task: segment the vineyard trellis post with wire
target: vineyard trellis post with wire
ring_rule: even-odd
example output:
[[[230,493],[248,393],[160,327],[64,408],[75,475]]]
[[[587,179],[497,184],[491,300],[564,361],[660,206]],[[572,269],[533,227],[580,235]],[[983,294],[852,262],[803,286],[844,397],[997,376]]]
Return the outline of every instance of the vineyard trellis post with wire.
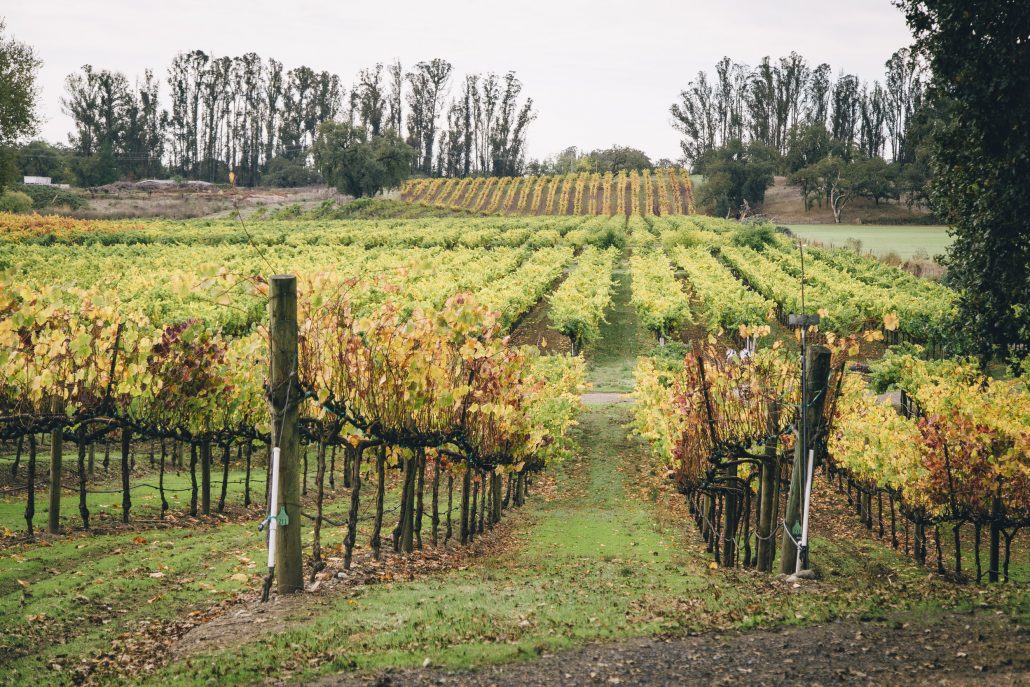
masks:
[[[269,516],[270,539],[276,537],[269,545],[274,551],[274,574],[278,582],[277,589],[280,594],[293,593],[303,590],[302,554],[300,530],[301,520],[299,470],[299,430],[300,386],[297,378],[298,364],[297,279],[291,275],[277,275],[270,278],[270,370],[268,390],[272,413],[272,446],[278,449],[277,472],[273,469],[272,479],[277,481],[276,497]],[[271,580],[266,585],[266,593]]]

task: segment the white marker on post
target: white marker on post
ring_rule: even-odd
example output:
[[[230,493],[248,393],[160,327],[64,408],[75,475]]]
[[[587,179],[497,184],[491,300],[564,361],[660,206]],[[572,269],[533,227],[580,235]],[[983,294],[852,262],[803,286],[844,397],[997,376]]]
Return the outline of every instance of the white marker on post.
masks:
[[[268,557],[267,562],[269,570],[274,568],[277,537],[278,485],[278,481],[280,461],[280,448],[275,446],[272,450],[272,465],[269,504],[269,524]]]

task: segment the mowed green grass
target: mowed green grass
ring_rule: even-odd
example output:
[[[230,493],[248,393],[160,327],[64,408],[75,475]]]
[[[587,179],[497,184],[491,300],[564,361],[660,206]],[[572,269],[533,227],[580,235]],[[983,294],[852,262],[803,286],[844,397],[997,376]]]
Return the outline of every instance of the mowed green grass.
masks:
[[[787,225],[796,235],[809,240],[818,241],[829,247],[840,247],[846,245],[849,239],[860,240],[862,251],[871,251],[879,256],[893,251],[904,259],[908,259],[921,252],[932,258],[943,253],[953,240],[948,234],[946,225],[855,225],[813,224],[811,225]]]

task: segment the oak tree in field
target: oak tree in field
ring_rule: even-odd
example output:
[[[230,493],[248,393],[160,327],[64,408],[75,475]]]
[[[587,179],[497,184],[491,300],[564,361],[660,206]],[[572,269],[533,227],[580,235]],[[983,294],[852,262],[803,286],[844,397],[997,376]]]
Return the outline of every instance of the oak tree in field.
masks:
[[[313,150],[316,166],[326,182],[335,187],[342,193],[357,197],[374,196],[384,189],[398,186],[410,175],[416,152],[389,130],[381,136],[370,136],[366,129],[346,123],[324,122],[319,129]]]
[[[888,171],[888,165],[881,158],[853,159],[849,160],[832,154],[825,158],[798,170],[789,176],[790,183],[799,186],[807,211],[815,202],[821,206],[824,199],[833,213],[835,223],[840,223],[844,208],[856,197],[867,196],[876,200],[896,196],[892,182],[893,172]]]

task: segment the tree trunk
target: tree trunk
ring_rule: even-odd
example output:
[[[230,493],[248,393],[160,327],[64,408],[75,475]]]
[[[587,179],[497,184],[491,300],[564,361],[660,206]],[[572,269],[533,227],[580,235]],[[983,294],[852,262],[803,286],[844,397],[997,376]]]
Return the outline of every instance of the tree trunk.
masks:
[[[400,553],[401,547],[401,537],[407,504],[407,477],[409,473],[407,462],[407,457],[398,462],[402,475],[401,487],[399,496],[397,521],[391,532],[391,540],[393,549],[395,553]]]
[[[36,455],[37,451],[36,438],[34,434],[29,434],[29,454],[27,468],[27,501],[24,515],[27,526],[27,533],[30,538],[34,537],[33,524],[35,509],[36,467]]]
[[[710,494],[705,496],[705,516],[706,526],[708,530],[707,547],[708,552],[717,554],[718,540],[716,525],[716,512],[717,500],[714,495]]]
[[[129,482],[130,470],[130,464],[131,430],[127,428],[123,428],[122,432],[121,449],[121,467],[122,489],[122,517],[123,523],[129,523],[129,514],[131,507],[131,499]]]
[[[354,458],[354,454],[349,445],[344,447],[344,467],[343,471],[344,481],[344,488],[348,489],[352,488],[351,480],[353,471],[351,463]]]
[[[365,447],[355,449],[348,445],[345,449],[345,471],[348,467],[353,471],[352,475],[347,476],[346,481],[352,485],[351,499],[348,517],[348,527],[344,542],[345,547],[344,560],[344,568],[349,570],[351,566],[354,546],[356,542],[359,510],[360,506],[361,471],[361,458]]]
[[[469,520],[469,542],[474,541],[478,526],[477,521],[477,511],[479,491],[479,482],[478,479],[472,482],[471,509]]]
[[[61,484],[63,451],[63,435],[62,430],[53,430],[51,434],[50,457],[50,481],[48,523],[47,532],[53,534],[60,533]]]
[[[988,582],[998,582],[1000,571],[1000,547],[1001,525],[1003,514],[1003,506],[1002,501],[999,495],[995,495],[992,501],[992,510],[989,534],[989,559]]]
[[[313,531],[312,558],[314,568],[313,572],[317,572],[324,567],[321,556],[321,543],[320,538],[323,519],[323,514],[326,468],[326,443],[320,440],[317,447],[316,482],[316,512]]]
[[[90,513],[87,504],[87,492],[86,487],[87,481],[86,464],[86,446],[81,436],[78,442],[78,475],[79,497],[79,510],[83,525],[84,530],[89,530],[89,519]]]
[[[493,515],[493,524],[499,523],[501,518],[501,502],[502,480],[501,476],[494,471],[490,474],[492,475],[493,493],[492,499]]]
[[[385,446],[380,446],[377,452],[376,464],[377,474],[377,487],[375,516],[371,543],[375,560],[381,560],[381,533],[383,518],[383,507],[385,491]]]
[[[198,449],[197,444],[191,441],[190,444],[190,461],[191,491],[190,514],[192,517],[196,517],[198,513],[198,485],[196,471],[198,459]]]
[[[892,492],[888,494],[890,508],[891,540],[892,548],[897,549],[898,545],[896,522],[896,513],[894,500]]]
[[[227,489],[229,476],[229,468],[231,452],[231,445],[227,442],[223,447],[222,461],[223,465],[222,476],[222,482],[217,509],[220,514],[224,512],[227,493]]]
[[[955,574],[957,579],[961,579],[962,575],[962,566],[961,543],[960,535],[961,521],[953,526],[953,536],[955,552]]]
[[[914,545],[914,557],[919,564],[925,564],[926,559],[925,544],[925,525],[921,519],[916,521],[915,526],[915,532],[913,541]]]
[[[160,514],[159,518],[163,519],[165,514],[169,508],[164,488],[164,483],[166,456],[166,445],[162,438],[161,443],[159,473],[159,494],[161,502]]]
[[[395,552],[412,553],[414,545],[413,531],[414,519],[414,499],[417,468],[416,465],[417,457],[413,454],[403,460],[404,478],[402,485],[400,516],[394,534],[394,546]]]
[[[415,545],[420,551],[423,547],[422,536],[422,523],[424,507],[424,489],[425,479],[426,459],[424,450],[420,449],[417,458],[417,466],[418,468],[417,477],[415,515],[414,527]]]
[[[211,448],[210,441],[206,440],[201,443],[201,504],[202,512],[205,516],[210,514],[211,498]]]
[[[514,504],[517,507],[521,507],[524,502],[523,498],[524,490],[525,472],[519,472],[516,477]]]
[[[724,498],[725,505],[723,515],[724,519],[723,556],[723,567],[733,567],[736,563],[736,541],[735,536],[737,528],[739,499],[733,491],[726,491]],[[727,479],[726,485],[734,485],[730,478],[735,478],[737,470],[735,464],[725,468],[724,475]]]
[[[978,521],[974,523],[974,552],[976,575],[976,583],[979,584],[982,580],[982,568],[980,551],[981,547],[981,541],[982,527],[981,523]]]
[[[466,466],[463,478],[461,500],[460,511],[460,542],[463,546],[469,542],[469,503],[471,488],[471,467]]]
[[[446,526],[444,542],[445,546],[452,537],[452,520],[453,474],[448,472],[447,499]]]
[[[305,496],[307,495],[308,487],[307,489],[308,475],[308,447],[306,444],[303,451],[303,474],[302,489],[301,494]]]
[[[480,500],[478,526],[478,533],[482,534],[484,532],[485,516],[487,509],[487,499],[488,491],[487,487],[486,474],[481,471],[479,483],[481,496],[480,495]]]
[[[251,504],[250,485],[251,480],[252,458],[253,445],[249,439],[244,447],[245,461],[245,476],[244,485],[245,489],[244,500],[244,506],[248,508]]]
[[[431,491],[431,540],[434,548],[438,546],[439,541],[438,537],[440,520],[439,513],[439,493],[440,471],[440,460],[438,455],[433,462],[433,475]]]

